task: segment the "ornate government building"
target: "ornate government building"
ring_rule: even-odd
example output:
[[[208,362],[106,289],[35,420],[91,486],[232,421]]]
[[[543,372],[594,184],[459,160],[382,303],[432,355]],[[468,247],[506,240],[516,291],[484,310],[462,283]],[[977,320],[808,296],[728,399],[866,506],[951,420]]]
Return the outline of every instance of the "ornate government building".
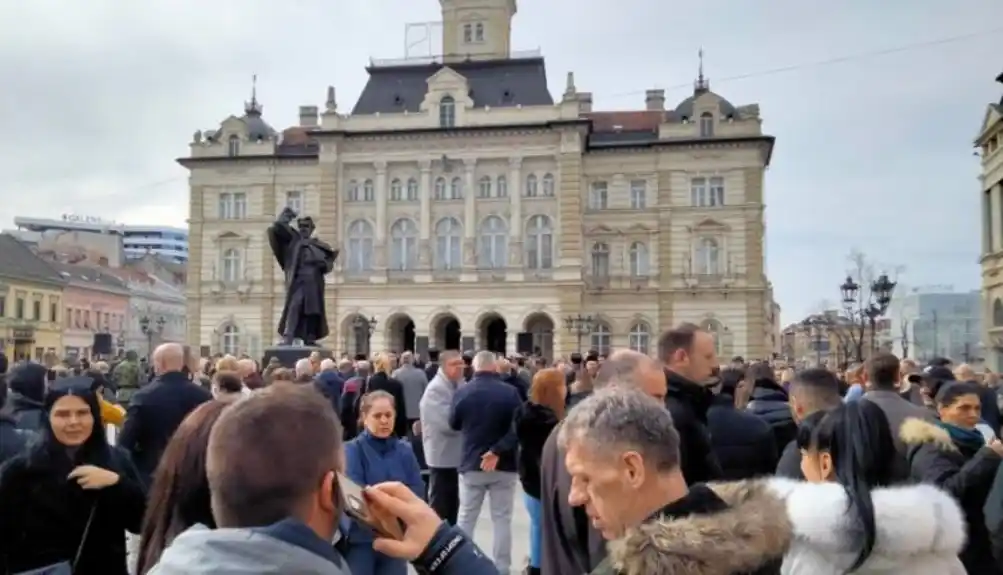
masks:
[[[380,349],[482,347],[511,352],[529,347],[551,357],[579,348],[629,347],[653,353],[658,332],[685,320],[701,324],[717,333],[720,356],[764,357],[775,349],[776,308],[764,267],[764,174],[775,139],[763,134],[758,105],[736,106],[714,93],[701,72],[691,96],[667,109],[663,90],[648,90],[643,110],[620,112],[593,111],[591,94],[578,89],[570,72],[561,97],[551,95],[543,57],[509,49],[516,0],[442,0],[443,57],[370,62],[368,83],[350,112],[339,106],[334,87],[328,88],[324,107],[301,106],[299,126],[277,131],[266,122],[256,98],[214,130],[194,134],[189,156],[178,161],[191,171],[188,338],[216,351],[258,353],[277,340],[276,325],[283,303],[283,277],[269,250],[264,231],[286,205],[316,218],[318,235],[342,251],[326,288],[330,348],[351,353]]]
[[[1003,371],[1003,97],[998,103],[991,103],[987,105],[975,144],[981,159],[980,189],[981,193],[982,243],[982,280],[984,341],[986,348],[986,366],[995,371]],[[1003,85],[1003,73],[995,80]]]

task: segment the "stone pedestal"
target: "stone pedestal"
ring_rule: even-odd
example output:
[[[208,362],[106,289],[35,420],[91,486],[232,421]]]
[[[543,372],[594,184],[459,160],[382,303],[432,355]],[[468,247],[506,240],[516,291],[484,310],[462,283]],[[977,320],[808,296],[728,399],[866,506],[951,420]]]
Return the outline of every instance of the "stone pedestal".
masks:
[[[317,346],[311,346],[293,345],[291,346],[272,346],[265,349],[261,365],[267,366],[272,357],[276,357],[281,365],[288,368],[294,368],[296,363],[299,359],[308,358],[314,351],[319,352],[322,358],[332,358],[332,351],[328,349]]]

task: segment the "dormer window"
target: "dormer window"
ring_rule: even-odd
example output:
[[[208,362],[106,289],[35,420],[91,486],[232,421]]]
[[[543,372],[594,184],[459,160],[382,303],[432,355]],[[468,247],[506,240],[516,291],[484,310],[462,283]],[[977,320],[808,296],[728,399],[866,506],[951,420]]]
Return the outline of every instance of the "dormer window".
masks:
[[[700,117],[700,137],[713,137],[714,133],[714,116],[709,112],[703,112]]]
[[[228,140],[228,157],[235,157],[239,155],[240,143],[238,135],[231,135]]]
[[[447,95],[441,98],[439,105],[439,119],[440,127],[445,128],[450,128],[455,127],[455,101],[451,96]]]
[[[484,42],[484,25],[481,23],[476,23],[475,28],[474,37],[476,42]]]
[[[473,25],[469,23],[463,25],[463,35],[464,43],[468,44],[472,43],[473,39]]]

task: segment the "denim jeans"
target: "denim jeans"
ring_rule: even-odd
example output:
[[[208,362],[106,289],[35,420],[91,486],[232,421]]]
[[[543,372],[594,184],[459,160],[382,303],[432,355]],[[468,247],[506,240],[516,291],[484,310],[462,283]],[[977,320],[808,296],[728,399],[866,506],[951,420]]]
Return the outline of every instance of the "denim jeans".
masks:
[[[535,498],[528,494],[524,494],[525,505],[530,519],[530,556],[529,567],[540,568],[542,536],[541,524],[542,516],[542,505],[541,500]]]
[[[489,510],[492,523],[494,536],[492,557],[496,567],[501,574],[508,574],[511,566],[512,538],[512,518],[515,494],[518,477],[516,473],[493,471],[489,472],[479,471],[470,471],[459,475],[459,510],[457,526],[473,539],[477,522],[485,497],[489,499]]]

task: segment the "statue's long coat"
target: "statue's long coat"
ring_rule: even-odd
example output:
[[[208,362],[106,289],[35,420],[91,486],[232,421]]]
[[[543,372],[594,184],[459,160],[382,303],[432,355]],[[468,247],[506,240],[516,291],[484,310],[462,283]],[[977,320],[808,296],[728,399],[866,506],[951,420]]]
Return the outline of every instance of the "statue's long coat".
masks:
[[[285,278],[285,299],[282,313],[277,326],[278,335],[284,336],[290,308],[294,298],[301,294],[303,298],[303,309],[306,313],[319,316],[316,324],[318,333],[312,334],[316,340],[322,339],[329,334],[329,327],[327,322],[324,298],[324,276],[333,269],[338,252],[326,243],[316,238],[302,238],[299,232],[290,225],[278,220],[268,228],[268,237],[270,246],[276,261],[284,272]],[[303,248],[317,251],[316,255],[325,262],[325,266],[317,276],[315,285],[305,285],[301,287],[302,294],[292,288],[300,262],[300,257],[305,252]],[[309,322],[296,321],[293,337],[304,340],[309,339],[303,331]]]

